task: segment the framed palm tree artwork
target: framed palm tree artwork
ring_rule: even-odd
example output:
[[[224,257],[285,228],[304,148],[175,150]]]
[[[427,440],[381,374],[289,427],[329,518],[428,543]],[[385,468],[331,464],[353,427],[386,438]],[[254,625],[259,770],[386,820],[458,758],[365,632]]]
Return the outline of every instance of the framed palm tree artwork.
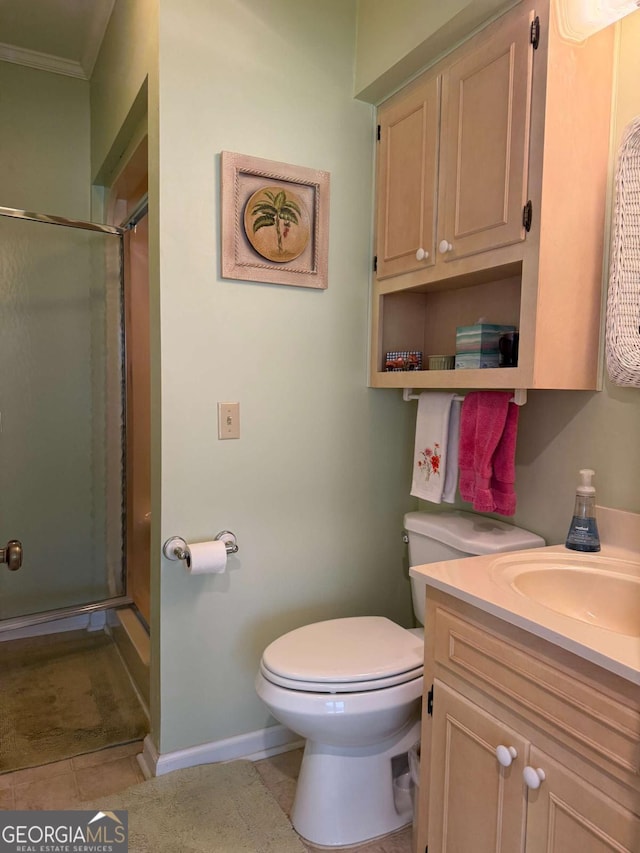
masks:
[[[222,224],[222,249],[221,274],[223,278],[325,289],[328,285],[329,172],[223,151],[221,155]]]

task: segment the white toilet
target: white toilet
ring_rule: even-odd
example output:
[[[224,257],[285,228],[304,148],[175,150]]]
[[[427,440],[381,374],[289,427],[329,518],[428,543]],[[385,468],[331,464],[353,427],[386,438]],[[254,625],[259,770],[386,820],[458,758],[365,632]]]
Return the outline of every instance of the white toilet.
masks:
[[[394,782],[403,757],[419,739],[421,698],[423,691],[423,630],[405,629],[384,617],[367,616],[331,620],[300,627],[275,640],[264,650],[255,690],[277,720],[306,739],[306,743],[291,818],[295,830],[310,843],[330,847],[351,845],[393,832],[412,821],[410,801],[400,796]],[[534,534],[499,521],[465,512],[422,513],[413,511],[405,516],[411,566],[474,555],[518,550],[544,546],[544,540]],[[412,580],[413,610],[419,623],[424,624],[425,584]]]

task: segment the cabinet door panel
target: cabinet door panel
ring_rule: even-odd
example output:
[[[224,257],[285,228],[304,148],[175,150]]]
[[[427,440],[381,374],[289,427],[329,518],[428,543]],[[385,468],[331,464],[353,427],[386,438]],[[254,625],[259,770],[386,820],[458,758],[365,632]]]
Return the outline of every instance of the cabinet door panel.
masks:
[[[525,804],[521,773],[527,758],[527,741],[436,679],[434,690],[434,707],[432,739],[429,812],[429,835],[428,844],[430,853],[517,853],[524,850]],[[518,754],[510,768],[502,768],[496,758],[495,749],[500,744],[514,747]]]
[[[546,777],[539,788],[528,794],[527,840],[527,853],[608,853],[612,851],[619,853],[636,853],[640,848],[640,818],[566,768],[556,762],[539,749],[531,747],[529,762],[534,767],[543,769]]]
[[[378,116],[380,127],[380,139],[378,150],[377,275],[379,279],[432,266],[435,260],[435,222],[436,180],[439,113],[439,78],[433,75],[381,107]],[[416,252],[421,248],[428,256],[417,259]]]
[[[450,260],[523,240],[526,232],[523,226],[523,207],[526,202],[532,62],[532,49],[529,36],[529,13],[525,11],[497,27],[479,46],[472,47],[444,74],[443,101],[445,107],[441,161],[443,219],[438,228],[438,238],[449,242],[453,248],[443,256]]]

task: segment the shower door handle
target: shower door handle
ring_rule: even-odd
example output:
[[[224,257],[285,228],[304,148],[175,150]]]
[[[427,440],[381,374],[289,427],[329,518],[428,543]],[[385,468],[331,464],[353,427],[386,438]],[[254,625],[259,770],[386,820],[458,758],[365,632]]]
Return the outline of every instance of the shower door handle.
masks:
[[[22,543],[18,540],[10,540],[7,544],[5,548],[0,548],[0,563],[6,563],[9,570],[15,571],[21,568],[23,556],[23,550]]]

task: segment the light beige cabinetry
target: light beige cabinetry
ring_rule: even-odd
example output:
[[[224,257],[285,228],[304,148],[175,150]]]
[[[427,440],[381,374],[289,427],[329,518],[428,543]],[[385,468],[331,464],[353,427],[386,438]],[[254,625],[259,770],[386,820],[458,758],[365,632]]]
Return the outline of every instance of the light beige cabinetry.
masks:
[[[539,790],[528,797],[526,845],[526,853],[604,853],[608,851],[637,851],[640,840],[640,819],[637,813],[621,804],[594,785],[583,780],[580,775],[555,761],[545,752],[531,746],[529,753],[530,766],[543,769],[545,779]]]
[[[443,70],[443,102],[440,167],[438,234],[438,250],[443,261],[451,263],[461,258],[524,240],[526,232],[523,222],[523,211],[527,201],[527,186],[530,102],[534,51],[530,36],[532,15],[526,6],[496,23],[474,46],[460,50],[458,58]]]
[[[377,165],[376,266],[373,287],[371,385],[379,387],[457,387],[596,388],[613,58],[613,33],[606,31],[578,46],[565,42],[557,33],[553,0],[536,4],[521,2],[380,106]],[[455,353],[455,327],[475,323],[482,316],[489,322],[512,324],[520,329],[519,367],[483,370],[384,372],[386,351],[418,350],[427,355]]]
[[[430,590],[427,597],[427,640],[425,648],[425,684],[433,684],[432,715],[423,714],[421,779],[416,852],[443,853],[472,849],[481,853],[605,853],[609,851],[632,853],[640,848],[640,688],[586,661],[443,594]]]
[[[434,74],[425,76],[395,98],[379,113],[380,133],[377,222],[378,242],[377,270],[379,279],[400,275],[433,266],[435,259],[435,241],[438,137],[440,105],[440,77]]]
[[[524,239],[523,208],[526,202],[532,57],[528,11],[518,9],[518,14],[505,17],[471,47],[460,50],[446,65],[422,76],[379,109],[378,191],[378,239],[377,276],[379,280],[429,268]]]
[[[434,692],[437,696],[437,708],[434,712],[432,735],[431,771],[429,783],[431,815],[428,850],[469,851],[476,853],[493,853],[500,850],[518,853],[524,849],[525,803],[519,782],[512,784],[515,769],[503,770],[496,760],[496,749],[502,744],[511,758],[511,749],[519,756],[525,756],[528,743],[516,733],[441,682],[437,682]]]

